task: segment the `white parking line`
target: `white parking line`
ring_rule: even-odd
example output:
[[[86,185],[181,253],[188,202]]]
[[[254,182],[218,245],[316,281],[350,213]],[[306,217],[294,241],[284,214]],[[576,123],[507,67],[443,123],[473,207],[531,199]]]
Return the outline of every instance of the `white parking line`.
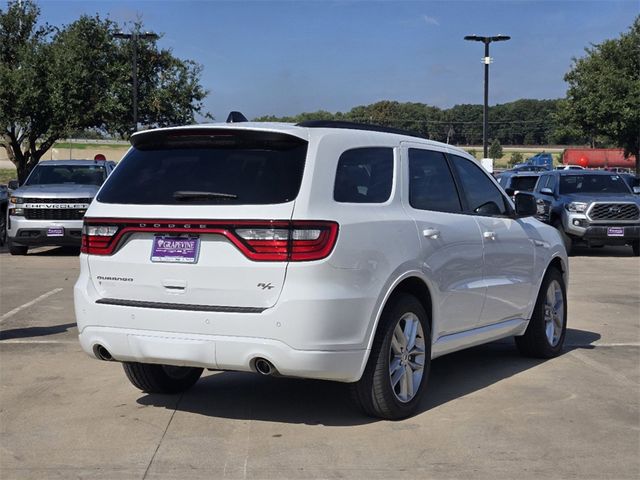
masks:
[[[18,307],[17,307],[10,311],[0,316],[0,323],[7,319],[13,316],[23,310],[30,307],[35,304],[63,290],[63,288],[56,288]]]
[[[39,340],[17,339],[7,339],[5,340],[0,340],[0,345],[9,344],[28,344],[26,345],[35,344],[79,344],[77,340]]]

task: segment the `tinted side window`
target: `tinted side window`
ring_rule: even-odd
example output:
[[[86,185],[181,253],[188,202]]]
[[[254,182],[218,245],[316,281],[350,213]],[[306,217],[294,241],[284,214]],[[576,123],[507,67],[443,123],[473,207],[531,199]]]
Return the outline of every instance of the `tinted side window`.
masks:
[[[439,152],[417,149],[409,149],[409,173],[410,177],[409,188],[409,201],[412,208],[448,212],[461,212],[462,210],[456,187],[444,155]]]
[[[382,203],[388,200],[391,193],[393,177],[393,149],[386,147],[368,147],[349,150],[343,153],[339,158],[334,187],[334,198],[337,202],[352,203]]]
[[[549,174],[548,179],[546,186],[548,188],[555,192],[556,181],[556,177],[552,175],[550,175]]]
[[[542,176],[541,176],[537,184],[536,185],[536,191],[538,191],[539,192],[543,187],[544,189],[549,179],[549,175],[544,175]]]
[[[511,188],[515,190],[528,192],[532,191],[536,184],[538,177],[530,176],[523,176],[519,177],[513,177]]]
[[[468,204],[469,209],[473,212],[478,214],[487,216],[498,215],[505,215],[507,211],[504,198],[498,189],[482,170],[482,169],[471,161],[453,154],[451,158],[460,178]]]

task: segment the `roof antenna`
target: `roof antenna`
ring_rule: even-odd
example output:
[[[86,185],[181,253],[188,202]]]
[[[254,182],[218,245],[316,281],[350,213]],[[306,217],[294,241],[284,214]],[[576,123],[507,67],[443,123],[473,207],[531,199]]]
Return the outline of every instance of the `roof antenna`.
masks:
[[[226,122],[227,123],[233,123],[248,122],[247,118],[241,113],[237,111],[231,111],[228,116]]]

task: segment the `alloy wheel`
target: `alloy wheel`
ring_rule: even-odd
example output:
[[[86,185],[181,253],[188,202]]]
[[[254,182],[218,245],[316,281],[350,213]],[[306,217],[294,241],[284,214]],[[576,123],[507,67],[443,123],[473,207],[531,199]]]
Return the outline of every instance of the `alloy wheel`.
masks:
[[[389,356],[389,374],[392,390],[396,398],[402,403],[406,403],[412,400],[416,394],[421,384],[423,376],[425,363],[425,340],[422,326],[418,318],[414,313],[407,312],[398,321],[392,334]]]

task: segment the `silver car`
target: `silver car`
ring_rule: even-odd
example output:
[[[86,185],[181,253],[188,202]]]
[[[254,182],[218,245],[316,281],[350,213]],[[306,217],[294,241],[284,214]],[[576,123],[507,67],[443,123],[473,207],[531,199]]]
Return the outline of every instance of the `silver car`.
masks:
[[[68,160],[64,161],[44,161],[39,163],[30,174],[25,182],[11,193],[7,214],[7,238],[10,254],[15,255],[25,255],[31,246],[80,246],[81,241],[82,219],[93,198],[102,184],[115,166],[115,162],[100,160]]]

